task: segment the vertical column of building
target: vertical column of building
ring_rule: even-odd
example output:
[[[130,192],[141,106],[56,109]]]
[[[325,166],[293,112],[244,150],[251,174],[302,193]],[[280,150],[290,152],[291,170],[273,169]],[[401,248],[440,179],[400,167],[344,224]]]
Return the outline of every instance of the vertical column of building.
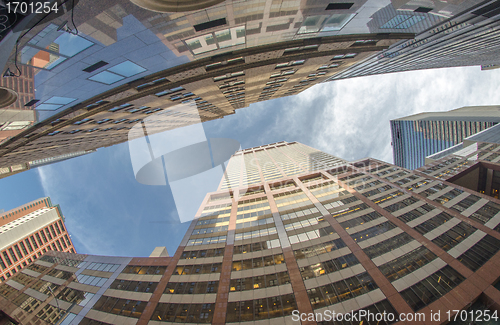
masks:
[[[219,285],[217,293],[214,315],[212,320],[212,324],[225,324],[226,319],[226,315],[230,285],[234,246],[236,223],[236,217],[238,205],[236,200],[233,198],[231,208],[230,217],[225,248],[219,281]]]
[[[194,230],[199,218],[202,213],[204,208],[209,201],[210,193],[207,193],[205,197],[187,231],[175,253],[172,257],[162,277],[148,302],[137,323],[137,325],[146,325],[150,320],[161,298],[164,293],[168,283],[175,271],[182,255]]]
[[[275,225],[289,276],[295,299],[299,312],[304,314],[312,313],[313,309],[309,300],[305,286],[296,260],[281,217],[276,204],[268,182],[263,182],[263,186],[268,200]],[[286,174],[276,161],[268,154],[270,161],[265,163],[272,163],[279,169],[285,178]],[[259,171],[263,180],[265,180],[262,169],[259,161],[258,163]],[[306,321],[301,324],[315,325],[316,321]]]

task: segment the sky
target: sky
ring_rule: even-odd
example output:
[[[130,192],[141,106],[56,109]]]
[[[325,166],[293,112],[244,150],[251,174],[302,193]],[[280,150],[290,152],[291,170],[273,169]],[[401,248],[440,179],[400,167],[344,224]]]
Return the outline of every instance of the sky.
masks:
[[[297,141],[349,161],[370,157],[392,162],[392,153],[389,120],[422,112],[445,111],[466,106],[500,104],[500,70],[481,71],[479,67],[466,67],[416,71],[341,80],[317,85],[297,95],[253,104],[225,118],[204,123],[203,127],[207,138],[229,138],[239,141],[242,149],[280,141]],[[66,225],[78,253],[100,255],[137,256],[148,256],[156,246],[166,246],[170,254],[174,254],[190,223],[180,223],[170,187],[145,185],[138,183],[135,178],[127,142],[114,146],[100,149],[95,153],[31,170],[0,180],[0,186],[3,190],[0,199],[0,209],[8,210],[41,197],[50,196],[54,204],[59,204],[66,219]],[[197,207],[201,203],[185,201]]]

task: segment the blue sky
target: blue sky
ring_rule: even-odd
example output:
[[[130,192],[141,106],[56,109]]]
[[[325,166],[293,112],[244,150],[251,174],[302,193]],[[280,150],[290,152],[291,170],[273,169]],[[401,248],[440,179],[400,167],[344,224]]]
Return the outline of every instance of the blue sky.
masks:
[[[482,71],[477,67],[418,71],[350,79],[317,85],[298,95],[254,104],[222,119],[203,124],[207,138],[222,137],[236,139],[246,148],[279,141],[297,141],[345,159],[350,160],[372,157],[392,162],[389,120],[425,111],[444,111],[464,106],[500,104],[500,94],[497,90],[500,83],[500,70]],[[172,256],[190,224],[179,222],[172,194],[168,186],[151,186],[139,184],[135,179],[130,157],[128,143],[106,148],[100,149],[95,153],[32,170],[0,180],[0,185],[3,190],[0,200],[0,208],[8,210],[43,196],[50,196],[54,205],[59,203],[66,218],[66,224],[74,242],[77,252],[97,255],[148,256],[156,246],[166,246]],[[192,202],[197,208],[200,202]]]

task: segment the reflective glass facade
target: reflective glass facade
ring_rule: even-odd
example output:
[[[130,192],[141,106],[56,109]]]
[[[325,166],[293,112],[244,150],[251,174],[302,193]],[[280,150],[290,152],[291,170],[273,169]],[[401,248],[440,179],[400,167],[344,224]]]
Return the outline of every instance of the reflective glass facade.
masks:
[[[431,310],[468,309],[472,302],[496,301],[499,293],[493,286],[500,277],[498,266],[500,259],[500,200],[447,181],[435,172],[458,171],[470,154],[487,158],[500,149],[496,144],[476,143],[476,150],[463,157],[457,155],[413,171],[372,159],[367,159],[350,163],[299,143],[280,142],[237,152],[232,158],[226,173],[240,180],[239,186],[228,191],[226,177],[221,181],[218,191],[208,194],[179,247],[172,257],[102,257],[50,251],[0,286],[0,305],[9,317],[44,324],[142,324],[196,323],[295,324],[294,309],[304,313],[322,313],[328,309],[342,314],[362,309],[374,312],[409,313],[419,312],[429,319]],[[256,173],[255,178],[243,178],[245,156],[252,157],[253,163],[247,171]]]

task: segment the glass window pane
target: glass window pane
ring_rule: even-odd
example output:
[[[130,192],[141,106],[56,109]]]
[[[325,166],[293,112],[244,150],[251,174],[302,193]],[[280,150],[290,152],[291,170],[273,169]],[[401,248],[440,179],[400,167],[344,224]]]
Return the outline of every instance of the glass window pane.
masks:
[[[126,61],[124,62],[119,64],[111,68],[107,69],[108,70],[112,72],[116,73],[125,77],[130,77],[132,76],[140,73],[145,71],[147,70],[138,65],[130,61]]]
[[[109,85],[119,81],[125,78],[125,77],[107,71],[103,71],[103,72],[97,74],[87,79],[103,83]]]

